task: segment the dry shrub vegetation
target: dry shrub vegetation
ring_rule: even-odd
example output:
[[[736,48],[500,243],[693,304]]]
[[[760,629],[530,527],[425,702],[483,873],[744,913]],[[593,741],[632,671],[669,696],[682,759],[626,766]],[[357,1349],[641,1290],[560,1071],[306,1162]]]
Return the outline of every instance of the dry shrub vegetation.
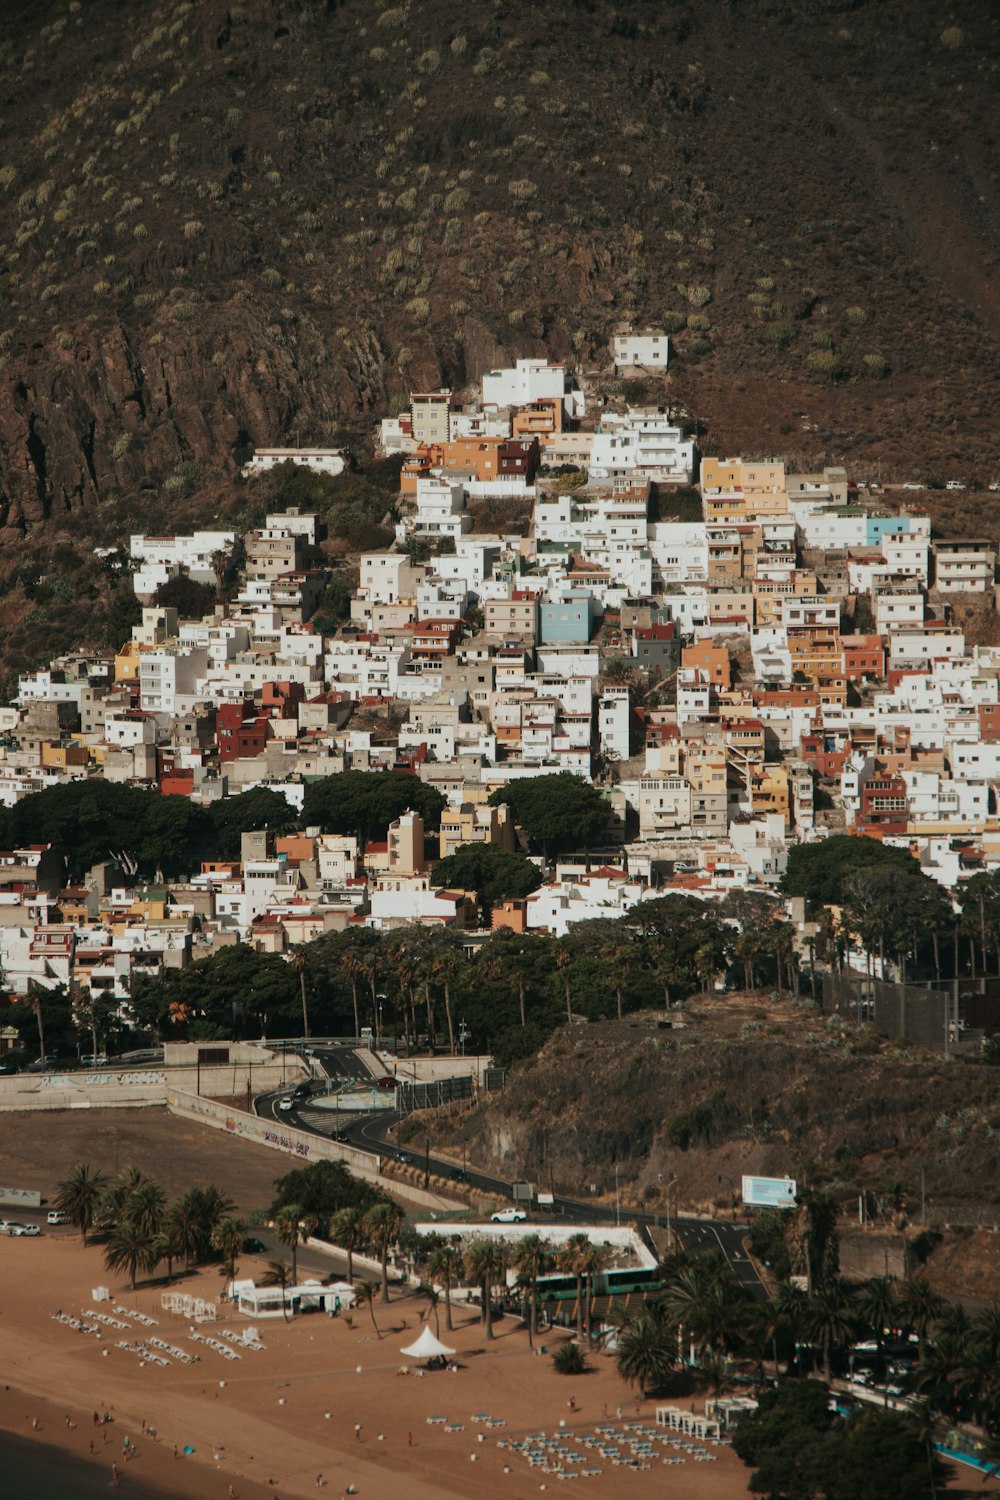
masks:
[[[73,510],[98,527],[103,509],[123,505],[165,524],[162,484],[185,462],[199,466],[194,508],[203,520],[245,441],[322,441],[346,426],[360,433],[410,386],[463,385],[499,359],[537,351],[598,365],[615,322],[665,319],[675,334],[672,392],[699,416],[706,451],[786,452],[797,462],[882,463],[884,477],[911,472],[995,476],[999,314],[991,125],[999,20],[990,7],[963,4],[946,25],[932,0],[913,0],[903,27],[883,0],[857,9],[832,0],[753,0],[729,10],[680,0],[632,11],[600,0],[557,0],[544,7],[470,0],[457,21],[454,4],[274,6],[264,0],[124,8],[114,0],[51,0],[12,11],[0,43],[5,149],[0,178],[0,285],[9,313],[0,341],[0,517],[9,543]]]

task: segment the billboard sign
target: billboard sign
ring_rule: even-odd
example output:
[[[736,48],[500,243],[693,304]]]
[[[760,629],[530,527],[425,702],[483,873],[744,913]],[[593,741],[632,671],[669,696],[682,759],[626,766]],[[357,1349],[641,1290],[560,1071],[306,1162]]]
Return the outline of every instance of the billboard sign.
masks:
[[[742,1176],[742,1196],[743,1202],[746,1206],[787,1208],[795,1205],[797,1186],[794,1179]]]

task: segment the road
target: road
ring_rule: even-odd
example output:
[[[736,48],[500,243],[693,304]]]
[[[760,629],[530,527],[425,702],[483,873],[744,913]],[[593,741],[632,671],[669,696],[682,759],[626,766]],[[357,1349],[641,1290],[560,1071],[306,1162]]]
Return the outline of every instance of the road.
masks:
[[[453,1162],[430,1155],[428,1135],[426,1151],[399,1146],[388,1139],[388,1132],[400,1117],[396,1109],[386,1108],[340,1119],[339,1138],[362,1149],[393,1160],[425,1167],[431,1174],[447,1179],[460,1179],[485,1194],[512,1200],[514,1184],[469,1167],[464,1171]],[[743,1229],[708,1219],[674,1219],[673,1228],[685,1249],[694,1254],[717,1250],[724,1256],[739,1281],[758,1297],[766,1293],[743,1247]],[[581,1224],[606,1223],[662,1225],[663,1216],[642,1213],[630,1207],[615,1208],[556,1195],[550,1212]],[[277,1105],[284,1095],[281,1091],[261,1096],[254,1102],[257,1113],[327,1137],[336,1133],[336,1125],[328,1110],[309,1109],[308,1104],[280,1113]],[[353,1047],[327,1047],[318,1045],[312,1049],[314,1060],[330,1078],[346,1082],[370,1078],[371,1071]]]

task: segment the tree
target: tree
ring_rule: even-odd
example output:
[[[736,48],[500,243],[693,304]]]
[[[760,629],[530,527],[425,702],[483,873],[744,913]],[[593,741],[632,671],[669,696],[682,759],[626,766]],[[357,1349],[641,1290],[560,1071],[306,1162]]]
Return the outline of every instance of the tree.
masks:
[[[113,1230],[105,1248],[105,1265],[110,1270],[118,1272],[125,1271],[129,1274],[130,1290],[135,1291],[137,1274],[140,1270],[149,1273],[153,1271],[160,1257],[160,1240],[158,1234],[149,1232],[139,1223],[126,1219]]]
[[[465,1268],[461,1247],[456,1243],[437,1245],[429,1257],[428,1266],[429,1273],[442,1283],[444,1291],[446,1326],[447,1331],[452,1331],[452,1316],[451,1293],[453,1285],[463,1276]]]
[[[833,1349],[849,1345],[854,1338],[857,1324],[856,1312],[843,1284],[839,1282],[830,1282],[821,1286],[809,1296],[803,1314],[803,1328],[809,1339],[820,1347],[823,1362],[824,1376],[828,1382],[831,1377],[831,1358]]]
[[[489,800],[492,805],[507,805],[517,824],[548,858],[556,852],[587,849],[604,833],[609,821],[609,804],[590,782],[568,773],[515,780],[493,793]]]
[[[432,867],[431,880],[439,887],[476,892],[484,919],[489,909],[506,900],[526,897],[542,884],[543,876],[537,865],[521,854],[509,852],[494,844],[471,844],[462,847],[454,854],[439,861]]]
[[[564,1375],[576,1375],[586,1373],[588,1368],[585,1353],[578,1343],[566,1341],[555,1350],[552,1359],[553,1366],[557,1373]]]
[[[342,1161],[320,1160],[306,1167],[296,1168],[275,1181],[275,1196],[269,1208],[270,1217],[275,1218],[286,1209],[293,1206],[299,1210],[300,1216],[315,1223],[319,1232],[324,1235],[330,1232],[331,1221],[344,1210],[365,1211],[383,1200],[383,1194],[360,1179],[353,1177]]]
[[[275,1220],[275,1230],[280,1243],[288,1247],[291,1253],[291,1264],[292,1284],[297,1285],[297,1248],[305,1233],[301,1220],[301,1207],[297,1205],[289,1205],[282,1210]]]
[[[233,1282],[235,1275],[237,1258],[242,1248],[246,1227],[242,1221],[228,1215],[219,1221],[212,1234],[212,1248],[222,1256],[226,1271],[227,1282]]]
[[[925,1361],[928,1334],[932,1326],[942,1315],[947,1307],[944,1299],[934,1292],[924,1276],[916,1276],[901,1283],[898,1294],[898,1305],[900,1316],[918,1337],[918,1359],[921,1364]]]
[[[308,1040],[310,1036],[309,1015],[306,986],[306,979],[309,969],[309,962],[307,954],[300,948],[295,951],[291,959],[291,965],[298,977],[300,986],[302,1006],[303,1038]]]
[[[381,1297],[383,1302],[389,1302],[388,1283],[388,1255],[390,1247],[397,1241],[404,1221],[404,1214],[396,1204],[386,1200],[376,1204],[366,1212],[364,1223],[366,1236],[379,1252],[381,1264]]]
[[[757,1409],[733,1434],[733,1449],[743,1462],[757,1471],[750,1478],[750,1490],[774,1500],[812,1500],[825,1493],[825,1439],[834,1426],[834,1415],[829,1411],[829,1388],[816,1381],[793,1380],[761,1395]]]
[[[334,1243],[346,1252],[347,1262],[347,1280],[353,1283],[353,1254],[364,1242],[364,1223],[361,1211],[355,1207],[341,1208],[334,1216],[329,1229]]]
[[[506,1246],[498,1240],[485,1238],[474,1241],[468,1248],[466,1254],[466,1266],[469,1274],[480,1283],[482,1302],[482,1316],[486,1326],[486,1337],[493,1340],[492,1315],[492,1297],[494,1287],[503,1280],[507,1264]]]
[[[538,1279],[552,1268],[553,1259],[544,1242],[538,1234],[530,1234],[520,1240],[514,1253],[514,1264],[527,1286],[529,1294],[529,1346],[533,1349],[535,1335],[537,1331]]]
[[[576,1305],[577,1321],[577,1338],[582,1344],[585,1334],[584,1280],[588,1273],[589,1254],[592,1248],[590,1237],[584,1232],[579,1232],[570,1236],[557,1256],[560,1269],[575,1276],[577,1285]],[[589,1326],[589,1318],[585,1321]]]
[[[910,874],[916,867],[912,855],[879,840],[853,835],[835,835],[815,843],[794,845],[789,848],[786,868],[780,887],[784,894],[804,897],[815,905],[842,905],[844,898],[843,880],[853,871],[877,867]]]
[[[282,1297],[282,1312],[284,1320],[288,1322],[288,1311],[285,1296],[286,1290],[290,1283],[289,1278],[289,1265],[282,1259],[276,1259],[268,1262],[268,1267],[262,1282],[265,1285],[276,1285],[280,1286]]]
[[[153,602],[159,606],[176,608],[180,618],[201,620],[213,610],[216,598],[214,588],[190,578],[186,573],[179,573],[158,587],[153,596]]]
[[[238,858],[241,850],[241,835],[246,832],[268,830],[278,835],[290,832],[298,823],[298,814],[284,795],[270,788],[259,787],[240,794],[219,799],[212,803],[209,812],[212,827],[214,847],[217,856],[225,858]]]
[[[100,1205],[107,1186],[107,1178],[84,1163],[77,1163],[59,1183],[55,1202],[58,1210],[66,1214],[74,1225],[81,1230],[82,1240],[85,1246],[88,1232],[97,1220]]]
[[[855,1294],[855,1307],[859,1318],[874,1335],[880,1353],[885,1332],[894,1326],[898,1313],[892,1280],[887,1276],[868,1278],[859,1286]]]
[[[910,1413],[866,1410],[845,1419],[829,1409],[829,1390],[817,1381],[790,1381],[761,1396],[758,1408],[734,1433],[733,1449],[745,1464],[756,1468],[750,1479],[750,1490],[773,1500],[883,1500],[889,1494],[896,1500],[921,1500],[940,1473],[938,1461],[929,1451],[918,1422]]]
[[[627,1384],[637,1386],[641,1394],[657,1390],[666,1383],[676,1362],[676,1339],[674,1329],[655,1304],[650,1304],[624,1320],[617,1332],[615,1362],[619,1375]]]
[[[356,835],[362,842],[385,837],[389,824],[409,810],[419,812],[427,829],[438,828],[445,800],[441,793],[407,772],[346,771],[308,784],[305,793],[302,818],[305,825],[317,824],[326,833]]]
[[[360,1304],[364,1304],[368,1306],[373,1327],[380,1341],[382,1336],[375,1319],[374,1306],[376,1294],[378,1289],[375,1283],[368,1281],[356,1282],[354,1288],[356,1301]]]

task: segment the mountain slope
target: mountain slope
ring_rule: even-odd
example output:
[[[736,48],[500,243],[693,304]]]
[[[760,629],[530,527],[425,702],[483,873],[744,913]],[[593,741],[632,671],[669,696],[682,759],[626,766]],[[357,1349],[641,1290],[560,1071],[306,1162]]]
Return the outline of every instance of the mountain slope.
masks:
[[[997,152],[993,129],[999,21],[988,4],[735,0],[616,6],[597,0],[421,1],[389,6],[369,0],[153,4],[132,0],[24,0],[6,7],[0,55],[0,278],[8,311],[0,338],[0,516],[8,543],[46,520],[133,496],[135,521],[151,525],[170,511],[157,496],[232,477],[241,446],[360,430],[411,385],[462,384],[502,357],[537,352],[597,363],[611,327],[623,318],[668,320],[679,354],[671,385],[701,421],[706,450],[783,451],[804,463],[829,458],[991,478],[1000,459],[994,411],[1000,367]]]

